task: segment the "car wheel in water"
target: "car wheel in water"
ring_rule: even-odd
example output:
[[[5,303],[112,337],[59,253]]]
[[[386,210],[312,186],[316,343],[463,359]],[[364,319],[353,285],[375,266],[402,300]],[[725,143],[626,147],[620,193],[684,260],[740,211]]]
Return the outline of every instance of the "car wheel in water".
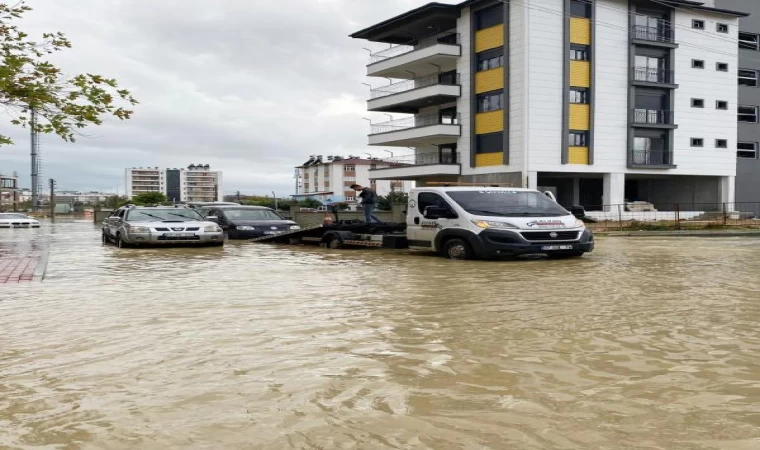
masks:
[[[124,242],[120,234],[117,234],[115,243],[118,248],[127,248],[128,246],[126,242]]]
[[[110,240],[106,232],[104,230],[102,233],[102,244],[105,245],[109,243],[110,241]]]
[[[472,249],[469,244],[465,241],[461,239],[451,239],[445,243],[444,248],[444,256],[449,259],[458,260],[465,260],[472,259],[473,255]]]

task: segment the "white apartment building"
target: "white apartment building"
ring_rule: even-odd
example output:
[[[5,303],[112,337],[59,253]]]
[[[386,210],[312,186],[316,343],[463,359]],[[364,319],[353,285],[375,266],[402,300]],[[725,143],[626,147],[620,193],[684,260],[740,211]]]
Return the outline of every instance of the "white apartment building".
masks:
[[[148,168],[129,168],[125,170],[125,185],[127,197],[131,198],[135,195],[147,192],[159,192],[164,193],[169,201],[182,202],[204,202],[223,201],[222,171],[212,171],[208,164],[192,164],[185,168],[160,168],[156,167]]]
[[[352,37],[386,45],[371,55],[366,74],[376,80],[367,104],[370,112],[414,114],[405,118],[371,124],[369,145],[414,147],[416,160],[407,165],[370,170],[373,180],[456,181],[482,183],[503,183],[555,191],[562,205],[583,205],[591,209],[643,200],[667,209],[675,203],[733,203],[736,170],[738,18],[747,14],[715,7],[713,1],[666,0],[468,0],[456,5],[431,3],[354,33]],[[389,85],[383,78],[398,80]]]
[[[357,184],[373,188],[379,196],[385,196],[392,192],[408,192],[413,185],[411,180],[370,180],[370,170],[389,167],[391,163],[376,159],[367,159],[352,157],[345,158],[328,156],[326,160],[321,156],[313,156],[301,166],[296,167],[296,191],[293,197],[297,199],[312,198],[326,204],[346,202],[350,204],[357,203],[356,191],[350,189],[350,185]]]

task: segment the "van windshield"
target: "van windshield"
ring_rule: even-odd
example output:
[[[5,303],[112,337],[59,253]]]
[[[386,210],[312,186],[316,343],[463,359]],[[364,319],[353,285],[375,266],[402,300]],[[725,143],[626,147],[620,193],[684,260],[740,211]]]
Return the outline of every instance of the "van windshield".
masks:
[[[499,216],[554,217],[567,216],[568,212],[546,196],[538,192],[528,191],[486,190],[471,191],[447,191],[448,195],[466,211],[474,215],[487,216]]]

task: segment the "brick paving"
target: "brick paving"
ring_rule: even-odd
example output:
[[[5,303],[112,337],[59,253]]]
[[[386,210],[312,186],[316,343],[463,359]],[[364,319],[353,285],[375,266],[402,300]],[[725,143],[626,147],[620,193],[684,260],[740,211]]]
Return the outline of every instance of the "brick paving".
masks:
[[[0,253],[0,284],[9,283],[31,282],[37,278],[41,279],[40,266],[43,262],[43,251],[35,251],[7,252]]]

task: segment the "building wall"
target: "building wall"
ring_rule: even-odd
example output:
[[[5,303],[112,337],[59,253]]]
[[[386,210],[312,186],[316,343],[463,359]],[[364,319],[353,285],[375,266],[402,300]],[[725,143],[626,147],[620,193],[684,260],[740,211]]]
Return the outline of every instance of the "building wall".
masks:
[[[460,42],[462,51],[462,55],[457,61],[456,69],[460,77],[460,83],[462,87],[460,96],[456,103],[457,111],[460,115],[461,136],[457,143],[457,149],[460,159],[463,173],[470,171],[471,145],[470,139],[471,129],[471,96],[470,87],[472,82],[474,82],[471,72],[472,45],[470,8],[463,8],[457,23],[457,32],[460,33]]]
[[[744,159],[740,158],[737,165],[736,186],[736,203],[743,203],[750,202],[755,203],[760,203],[760,159]]]
[[[527,70],[527,38],[528,29],[526,25],[528,16],[528,8],[523,7],[516,3],[509,4],[510,9],[508,26],[509,40],[508,44],[509,48],[509,116],[508,130],[509,134],[509,170],[513,172],[520,172],[521,179],[524,168],[527,142],[525,138],[527,105],[526,98],[527,82],[526,78]],[[518,185],[522,185],[521,181]]]

